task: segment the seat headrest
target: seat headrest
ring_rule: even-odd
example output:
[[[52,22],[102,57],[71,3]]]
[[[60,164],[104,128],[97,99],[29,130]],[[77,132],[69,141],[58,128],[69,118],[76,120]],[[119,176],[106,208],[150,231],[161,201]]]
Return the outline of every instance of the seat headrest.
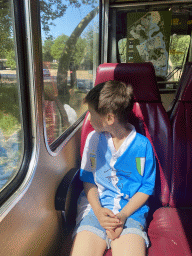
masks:
[[[98,67],[95,85],[111,80],[115,80],[124,82],[127,84],[131,84],[133,87],[136,101],[141,102],[141,101],[148,102],[161,102],[161,100],[156,80],[155,71],[153,66],[152,63],[148,63],[144,62],[146,63],[120,63],[122,64],[114,63],[110,63],[102,64]]]

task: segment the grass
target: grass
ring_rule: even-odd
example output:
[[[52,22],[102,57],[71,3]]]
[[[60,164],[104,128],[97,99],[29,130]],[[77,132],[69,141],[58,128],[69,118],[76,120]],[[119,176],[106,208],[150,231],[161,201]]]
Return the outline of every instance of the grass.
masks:
[[[5,137],[8,137],[21,127],[20,122],[20,111],[18,97],[18,91],[17,84],[13,83],[1,83],[0,86],[0,129],[2,130]]]
[[[21,128],[20,113],[20,106],[18,96],[18,91],[17,84],[15,83],[7,83],[3,82],[5,83],[0,83],[0,128],[4,135],[6,139],[10,136],[16,131]],[[73,108],[74,108],[77,114],[78,118],[87,110],[87,105],[82,104],[84,96],[87,94],[82,92],[77,89],[75,89],[68,95],[69,105]],[[65,99],[61,97],[63,95],[59,95],[60,100],[64,102],[65,102]]]

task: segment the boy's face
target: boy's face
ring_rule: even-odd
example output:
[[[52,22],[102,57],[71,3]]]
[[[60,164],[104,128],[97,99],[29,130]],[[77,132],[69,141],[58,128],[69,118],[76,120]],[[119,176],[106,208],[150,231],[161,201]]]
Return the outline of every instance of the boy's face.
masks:
[[[89,118],[91,125],[92,125],[96,132],[100,132],[107,131],[107,122],[106,118],[108,117],[99,114],[95,111],[93,107],[88,104],[88,109],[90,113]]]

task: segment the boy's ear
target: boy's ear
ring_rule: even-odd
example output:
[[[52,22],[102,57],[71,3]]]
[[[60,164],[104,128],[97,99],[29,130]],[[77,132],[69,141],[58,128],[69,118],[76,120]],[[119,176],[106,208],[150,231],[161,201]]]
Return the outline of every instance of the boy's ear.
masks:
[[[115,119],[115,115],[112,113],[108,113],[107,115],[107,119],[108,125],[112,125],[114,123]]]

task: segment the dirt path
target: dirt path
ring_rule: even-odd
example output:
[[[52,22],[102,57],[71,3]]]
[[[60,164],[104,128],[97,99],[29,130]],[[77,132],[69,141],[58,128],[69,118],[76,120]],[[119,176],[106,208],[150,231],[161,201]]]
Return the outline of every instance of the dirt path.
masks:
[[[80,70],[76,71],[77,73],[77,79],[92,79],[93,77],[92,71],[90,70],[91,71],[87,70]],[[0,70],[0,74],[16,74],[16,70]],[[57,70],[55,69],[49,69],[51,76],[57,76]],[[70,77],[70,71],[68,71],[68,77]]]

